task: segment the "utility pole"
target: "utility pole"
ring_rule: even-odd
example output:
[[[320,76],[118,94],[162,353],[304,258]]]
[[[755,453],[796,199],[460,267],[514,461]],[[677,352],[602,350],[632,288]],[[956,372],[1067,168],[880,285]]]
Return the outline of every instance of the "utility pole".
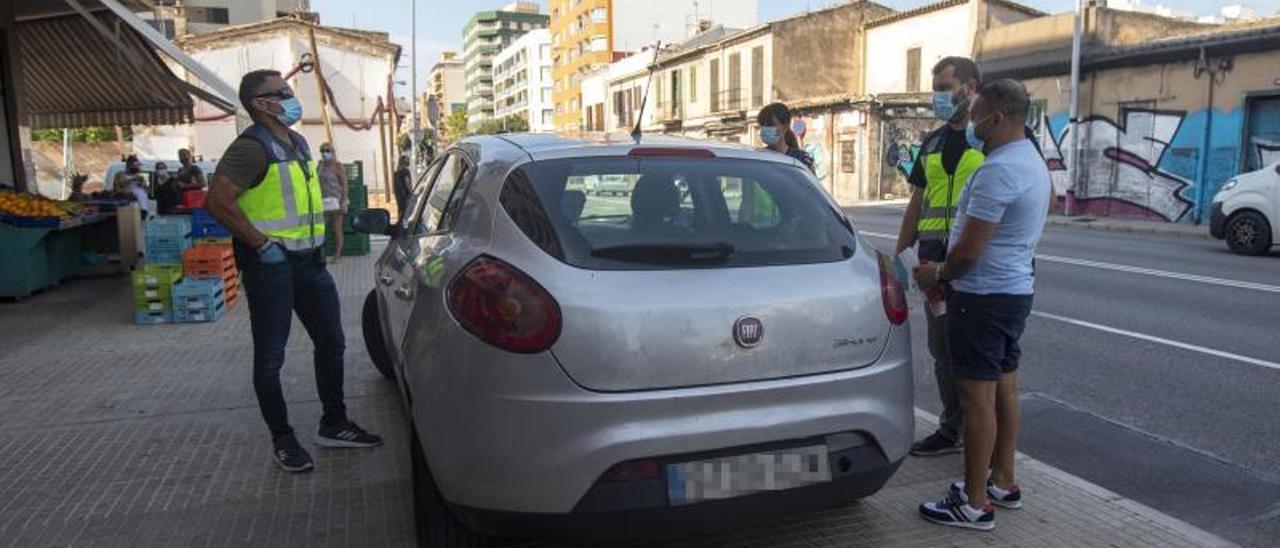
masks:
[[[317,45],[314,31],[317,24],[313,22],[308,22],[309,40],[313,65],[312,71],[316,84],[319,97],[321,118],[325,132],[327,141],[331,147],[336,147],[333,137],[330,118],[328,112],[328,100],[325,91],[325,84],[321,68],[321,62]]]
[[[417,0],[411,0],[412,31],[411,52],[412,61],[410,78],[411,82],[411,108],[410,145],[410,162],[411,170],[415,175],[418,170],[418,156],[419,136],[418,127],[419,119],[418,106],[417,75],[416,71],[418,64],[416,25],[416,6]]]
[[[1069,153],[1068,166],[1068,184],[1064,210],[1065,216],[1071,216],[1073,212],[1073,203],[1078,184],[1080,171],[1079,164],[1081,138],[1079,128],[1079,94],[1081,73],[1081,56],[1083,33],[1083,21],[1085,9],[1085,0],[1077,0],[1072,47],[1069,125],[1072,142]]]

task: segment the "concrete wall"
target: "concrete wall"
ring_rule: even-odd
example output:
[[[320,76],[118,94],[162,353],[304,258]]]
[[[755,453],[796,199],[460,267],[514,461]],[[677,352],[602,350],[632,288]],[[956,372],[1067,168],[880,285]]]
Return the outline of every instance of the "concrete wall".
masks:
[[[366,185],[381,188],[384,184],[379,126],[361,127],[370,121],[381,97],[385,102],[388,91],[388,79],[393,69],[393,56],[369,47],[360,47],[330,38],[318,31],[316,37],[324,73],[336,100],[336,106],[358,129],[347,127],[331,109],[334,146],[339,159],[346,162],[363,161],[366,169]],[[266,67],[288,73],[303,53],[309,51],[309,42],[300,28],[290,27],[261,34],[251,39],[222,42],[218,44],[187,48],[187,53],[235,87],[243,73]],[[186,137],[195,154],[211,159],[219,158],[238,133],[233,119],[210,120],[222,112],[197,100],[196,117],[204,120],[176,130],[177,135]],[[289,82],[304,106],[304,120],[293,128],[306,135],[316,155],[320,144],[326,140],[316,79],[312,74],[297,73]],[[158,129],[154,138],[165,139],[166,146],[172,146],[172,133]],[[140,141],[134,146],[144,148],[151,146]],[[386,129],[391,133],[390,118]],[[139,133],[142,139],[149,138],[143,133]]]
[[[866,92],[872,95],[907,92],[907,52],[914,48],[921,48],[920,81],[922,90],[928,89],[931,81],[931,68],[939,60],[946,56],[957,55],[969,56],[971,52],[974,30],[969,24],[970,8],[964,4],[869,28],[866,32],[867,51]]]
[[[852,4],[817,13],[778,21],[771,25],[774,43],[772,65],[772,94],[775,100],[785,102],[806,98],[838,94],[861,93],[863,89],[862,51],[861,28],[864,23],[889,15],[893,10],[874,4]],[[822,60],[818,64],[810,60]]]
[[[1267,96],[1279,96],[1280,51],[1235,55],[1230,69],[1221,72],[1210,104],[1208,76],[1196,77],[1196,61],[1184,61],[1108,70],[1086,75],[1081,92],[1082,180],[1073,197],[1075,210],[1080,213],[1192,223],[1207,219],[1209,201],[1226,180],[1244,170],[1280,160],[1280,141],[1274,132],[1246,139],[1247,121],[1258,100]],[[1069,123],[1069,75],[1027,80],[1028,90],[1044,110],[1036,123],[1061,206],[1067,200],[1067,172],[1072,140]],[[1280,116],[1258,114],[1254,130],[1265,130],[1280,126]]]

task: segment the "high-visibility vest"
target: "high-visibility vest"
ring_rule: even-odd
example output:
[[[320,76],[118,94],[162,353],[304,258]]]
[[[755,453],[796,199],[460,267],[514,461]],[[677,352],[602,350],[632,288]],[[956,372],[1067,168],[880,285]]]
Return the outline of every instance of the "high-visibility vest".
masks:
[[[925,162],[924,167],[926,183],[917,229],[919,241],[947,241],[958,206],[959,198],[965,185],[973,174],[982,164],[985,158],[981,151],[970,148],[963,153],[953,173],[948,173],[943,165],[943,150],[945,139],[945,132],[937,132],[921,150],[921,161]]]
[[[282,242],[286,249],[293,251],[312,250],[324,244],[325,228],[321,187],[317,174],[317,164],[311,160],[308,144],[303,136],[293,131],[289,132],[295,154],[286,147],[266,128],[253,124],[241,135],[257,140],[263,147],[270,163],[262,180],[255,186],[246,190],[236,200],[239,207],[257,229],[269,238]]]

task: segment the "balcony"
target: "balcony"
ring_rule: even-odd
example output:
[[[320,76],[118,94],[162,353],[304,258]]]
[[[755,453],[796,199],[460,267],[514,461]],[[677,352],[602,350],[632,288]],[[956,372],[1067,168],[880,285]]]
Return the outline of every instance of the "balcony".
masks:
[[[710,109],[711,113],[722,116],[728,115],[743,116],[747,107],[747,100],[743,88],[732,88],[725,90],[721,90],[717,93],[712,94],[710,98]]]

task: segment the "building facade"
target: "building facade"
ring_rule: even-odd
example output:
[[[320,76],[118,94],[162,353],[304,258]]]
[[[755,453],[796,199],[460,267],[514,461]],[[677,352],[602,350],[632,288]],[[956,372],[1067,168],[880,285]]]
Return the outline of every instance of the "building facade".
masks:
[[[448,118],[453,112],[466,110],[466,100],[465,71],[463,63],[456,52],[447,51],[442,53],[440,61],[435,64],[430,73],[428,100],[434,102],[435,119],[431,120],[431,127],[438,130],[442,128],[443,120]],[[429,113],[432,107],[428,106]]]
[[[554,132],[552,92],[550,32],[546,29],[540,29],[525,34],[495,56],[493,62],[493,75],[496,119],[504,119],[513,116],[523,118],[527,123],[531,132]]]
[[[525,33],[548,27],[549,17],[541,13],[538,4],[533,2],[515,2],[497,10],[477,12],[464,28],[464,73],[469,129],[474,130],[494,117],[493,57]]]
[[[688,0],[550,0],[555,112],[556,126],[558,130],[576,130],[585,128],[584,107],[581,92],[582,81],[586,76],[627,55],[658,43],[678,43],[692,38],[710,21],[732,27],[743,28],[755,26],[758,15],[758,0],[719,0],[701,3]]]
[[[201,34],[229,27],[259,22],[298,13],[310,14],[310,0],[160,0],[155,2],[154,12],[139,14],[170,39],[188,34]]]
[[[1207,223],[1212,198],[1225,181],[1236,175],[1280,162],[1280,84],[1274,68],[1280,60],[1280,18],[1233,25],[1202,25],[1174,18],[1092,7],[1086,12],[1078,120],[1080,146],[1076,181],[1070,176],[1073,139],[1070,117],[1070,46],[1073,23],[1069,13],[992,30],[979,37],[977,59],[989,77],[1012,77],[1024,82],[1032,96],[1032,112],[1028,122],[1035,130],[1051,173],[1056,199],[1053,207],[1076,214],[1186,223]]]

